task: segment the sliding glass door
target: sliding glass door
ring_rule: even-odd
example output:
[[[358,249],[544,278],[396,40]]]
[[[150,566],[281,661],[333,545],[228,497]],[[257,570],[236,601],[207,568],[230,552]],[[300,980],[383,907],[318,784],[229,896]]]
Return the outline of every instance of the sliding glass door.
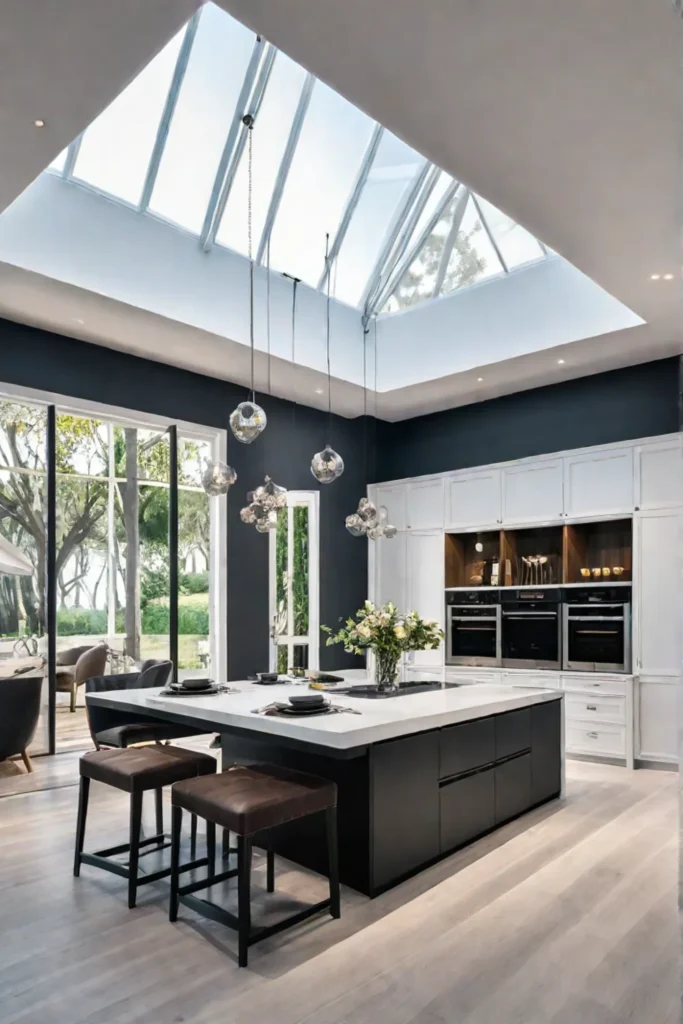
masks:
[[[319,574],[318,519],[319,497],[317,492],[289,491],[287,507],[279,510],[277,528],[270,536],[270,580],[271,650],[270,669],[281,674],[319,668]]]

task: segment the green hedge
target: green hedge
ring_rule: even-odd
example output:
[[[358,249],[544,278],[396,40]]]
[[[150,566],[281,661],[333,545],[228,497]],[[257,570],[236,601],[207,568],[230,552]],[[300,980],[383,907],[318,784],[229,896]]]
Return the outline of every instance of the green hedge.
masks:
[[[57,630],[59,636],[92,635],[106,635],[108,631],[107,613],[103,610],[73,609],[60,609],[57,614]],[[179,634],[196,635],[208,635],[209,629],[208,596],[206,606],[191,605],[179,607]],[[166,603],[149,604],[142,612],[142,633],[146,635],[166,635],[169,631],[169,609]],[[125,632],[123,612],[118,612],[116,618],[117,632]]]

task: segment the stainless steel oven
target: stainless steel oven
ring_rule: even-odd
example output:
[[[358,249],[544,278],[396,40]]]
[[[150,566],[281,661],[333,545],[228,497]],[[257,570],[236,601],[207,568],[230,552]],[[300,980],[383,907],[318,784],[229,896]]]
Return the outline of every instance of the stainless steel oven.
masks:
[[[551,669],[560,667],[560,594],[557,588],[515,589],[502,591],[502,663],[504,667]]]
[[[452,665],[501,666],[501,610],[499,592],[479,589],[466,591],[446,592],[446,614],[447,634],[446,663]]]
[[[631,672],[631,618],[630,611],[631,587],[601,587],[567,588],[563,596],[563,668],[571,670],[617,672]]]

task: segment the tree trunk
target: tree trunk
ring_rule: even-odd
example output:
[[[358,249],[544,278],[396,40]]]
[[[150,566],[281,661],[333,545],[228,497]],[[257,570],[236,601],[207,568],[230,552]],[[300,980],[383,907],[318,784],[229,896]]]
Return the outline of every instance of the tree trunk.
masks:
[[[126,537],[126,599],[125,614],[126,652],[130,658],[137,660],[140,655],[140,634],[141,628],[140,605],[139,558],[139,495],[137,479],[137,430],[133,428],[125,428],[126,456],[126,484],[123,495],[124,526]]]

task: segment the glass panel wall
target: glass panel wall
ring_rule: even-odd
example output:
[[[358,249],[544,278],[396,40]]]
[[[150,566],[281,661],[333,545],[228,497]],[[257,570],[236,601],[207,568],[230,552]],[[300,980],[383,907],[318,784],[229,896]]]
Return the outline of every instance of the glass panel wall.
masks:
[[[29,753],[47,752],[49,744],[49,698],[47,674],[46,596],[46,502],[47,486],[46,463],[47,409],[8,400],[0,400],[0,688],[4,679],[25,674],[43,675],[39,716]],[[0,715],[7,714],[2,707],[0,690]]]
[[[270,668],[281,673],[294,672],[308,668],[317,669],[319,660],[318,643],[319,631],[317,597],[318,589],[317,494],[308,492],[289,492],[287,507],[279,511],[277,529],[271,537],[271,634],[273,642]]]
[[[178,586],[178,647],[179,677],[202,674],[212,675],[216,668],[212,664],[211,633],[212,584],[211,571],[211,502],[201,485],[201,475],[211,452],[209,442],[180,438],[178,445],[178,555],[179,559]]]

